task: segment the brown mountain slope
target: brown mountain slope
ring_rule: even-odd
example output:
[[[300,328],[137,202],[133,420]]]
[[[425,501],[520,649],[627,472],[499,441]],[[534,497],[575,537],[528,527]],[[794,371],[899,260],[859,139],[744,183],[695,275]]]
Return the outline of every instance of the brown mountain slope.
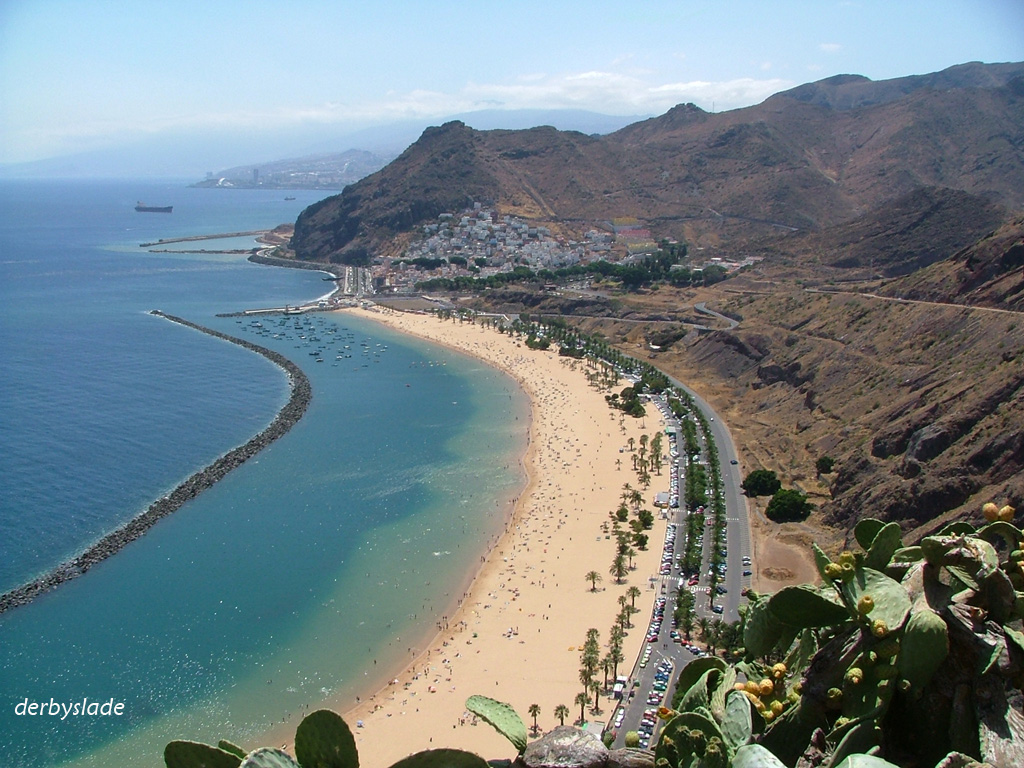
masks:
[[[828,540],[830,528],[841,539],[863,515],[899,521],[911,539],[956,517],[978,518],[981,502],[992,500],[1020,507],[1024,500],[1024,313],[911,302],[875,296],[810,291],[747,279],[746,287],[729,280],[697,295],[663,288],[653,294],[619,297],[619,316],[653,315],[655,307],[683,308],[698,300],[741,320],[737,329],[689,335],[654,352],[647,346],[652,334],[665,331],[665,323],[647,325],[611,320],[574,320],[587,331],[600,331],[631,355],[640,356],[692,386],[721,413],[742,453],[745,473],[761,467],[776,470],[786,486],[803,489],[819,507],[808,522],[823,529],[818,541]],[[818,477],[814,462],[824,455],[836,459],[836,473]]]
[[[854,277],[873,278],[879,276],[893,277],[906,274],[949,257],[961,249],[971,246],[1001,224],[1008,215],[1005,209],[987,199],[958,190],[933,187],[920,187],[848,222],[823,229],[752,241],[753,248],[766,255],[785,254],[790,261],[826,273],[833,268],[857,274],[839,275],[848,279]]]
[[[936,302],[957,303],[1024,311],[1024,217],[1018,216],[989,234],[976,243],[964,248],[950,257],[884,286],[877,292],[889,296]]]
[[[826,98],[803,98],[800,89],[779,94],[754,107],[711,115],[689,105],[598,138],[546,128],[523,131],[475,131],[457,122],[430,130],[388,167],[305,211],[296,223],[295,249],[300,258],[324,261],[363,261],[371,254],[395,251],[394,237],[474,198],[496,202],[500,210],[572,228],[627,214],[646,220],[654,234],[698,241],[705,235],[736,249],[748,235],[765,233],[767,224],[811,230],[847,221],[922,186],[941,186],[984,196],[1012,208],[1024,207],[1024,65],[972,65],[970,78],[935,75],[947,88],[895,81],[817,84],[837,101],[844,88],[858,87],[858,95],[845,100],[868,105],[836,110]],[[869,104],[872,85],[880,95]],[[963,79],[972,85],[953,87]]]

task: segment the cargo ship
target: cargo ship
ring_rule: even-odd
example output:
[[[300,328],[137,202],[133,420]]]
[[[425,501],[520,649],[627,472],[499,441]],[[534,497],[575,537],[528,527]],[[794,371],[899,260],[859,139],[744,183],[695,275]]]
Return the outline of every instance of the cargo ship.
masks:
[[[148,206],[139,201],[135,207],[135,212],[171,213],[173,206]]]

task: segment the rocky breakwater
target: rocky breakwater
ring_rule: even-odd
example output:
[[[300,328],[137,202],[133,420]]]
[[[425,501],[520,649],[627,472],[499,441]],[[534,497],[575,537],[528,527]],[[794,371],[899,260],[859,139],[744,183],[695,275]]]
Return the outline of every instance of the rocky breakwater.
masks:
[[[170,493],[154,502],[143,512],[102,538],[79,555],[59,565],[45,574],[0,596],[0,613],[30,602],[38,596],[80,575],[143,535],[161,519],[171,514],[289,431],[304,414],[312,398],[312,391],[308,379],[298,366],[277,352],[153,309],[152,314],[230,342],[262,355],[285,371],[289,379],[291,393],[289,399],[269,425],[245,443],[226,453],[182,482]]]

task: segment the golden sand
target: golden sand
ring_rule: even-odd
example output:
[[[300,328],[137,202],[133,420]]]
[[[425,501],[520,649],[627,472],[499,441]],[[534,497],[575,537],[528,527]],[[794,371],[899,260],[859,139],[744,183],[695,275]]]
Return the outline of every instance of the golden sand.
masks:
[[[578,720],[581,708],[573,700],[583,689],[579,681],[580,653],[588,628],[599,629],[603,656],[619,606],[618,599],[632,584],[642,589],[633,625],[626,638],[619,674],[628,674],[642,646],[656,591],[649,577],[657,575],[666,523],[658,516],[647,550],[639,552],[626,579],[619,585],[609,573],[616,552],[614,539],[601,528],[620,503],[624,483],[639,487],[626,445],[664,427],[657,413],[638,421],[611,409],[584,373],[586,363],[527,348],[521,341],[468,322],[443,321],[433,316],[380,310],[344,310],[477,357],[513,375],[531,400],[530,446],[525,461],[530,483],[516,503],[512,525],[481,567],[460,609],[449,620],[448,626],[406,670],[396,671],[390,684],[362,701],[328,701],[323,705],[341,713],[355,733],[362,766],[383,768],[416,751],[447,746],[474,751],[486,758],[514,757],[514,748],[486,722],[472,725],[463,705],[470,695],[481,694],[510,703],[530,727],[529,706],[540,705],[540,732],[558,726],[554,708],[563,703],[570,711],[566,724]],[[600,715],[587,711],[587,720],[609,721],[615,702],[602,696]],[[643,492],[650,509],[655,492],[668,489],[667,473]],[[595,592],[584,576],[592,569],[603,576]],[[273,744],[291,746],[291,733],[278,733]]]

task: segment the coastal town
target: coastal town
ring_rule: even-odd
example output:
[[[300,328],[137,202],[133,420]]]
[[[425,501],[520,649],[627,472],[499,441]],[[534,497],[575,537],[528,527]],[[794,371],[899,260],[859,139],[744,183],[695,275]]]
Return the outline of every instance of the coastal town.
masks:
[[[519,267],[535,272],[552,271],[604,261],[613,264],[633,264],[666,248],[679,248],[680,244],[673,240],[655,241],[649,230],[635,217],[623,217],[593,224],[579,240],[554,232],[552,228],[501,212],[496,207],[476,202],[461,212],[440,214],[435,222],[426,224],[400,257],[377,259],[369,268],[334,265],[331,270],[338,276],[338,296],[360,296],[369,294],[408,294],[416,292],[420,283],[437,278],[468,278],[483,279],[513,272]],[[689,268],[696,276],[709,266],[730,273],[757,262],[761,257],[751,256],[739,261],[698,254],[690,260]]]

